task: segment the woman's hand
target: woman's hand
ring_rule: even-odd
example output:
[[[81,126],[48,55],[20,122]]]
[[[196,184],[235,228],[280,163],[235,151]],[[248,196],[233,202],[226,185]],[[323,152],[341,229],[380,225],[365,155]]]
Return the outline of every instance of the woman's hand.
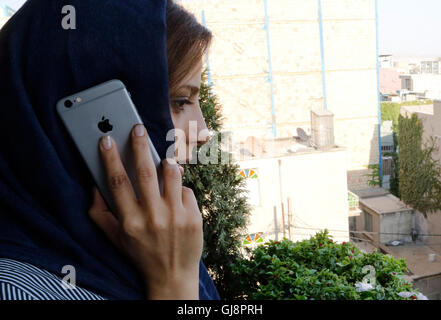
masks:
[[[129,256],[141,272],[146,282],[147,294],[147,299],[199,299],[199,262],[201,257],[203,244],[202,217],[192,190],[182,186],[182,173],[175,160],[166,159],[162,162],[164,179],[164,194],[160,194],[156,170],[151,154],[148,142],[147,133],[143,125],[136,125],[132,133],[132,143],[140,198],[137,200],[133,187],[120,159],[119,153],[114,141],[110,136],[100,139],[100,148],[108,179],[108,184],[118,210],[113,215],[105,203],[98,190],[94,187],[94,202],[89,211],[90,216],[117,247]]]

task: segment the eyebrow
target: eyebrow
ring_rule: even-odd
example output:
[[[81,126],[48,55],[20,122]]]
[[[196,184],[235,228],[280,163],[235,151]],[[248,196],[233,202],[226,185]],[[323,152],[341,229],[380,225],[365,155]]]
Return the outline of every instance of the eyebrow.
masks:
[[[190,90],[190,95],[193,96],[197,95],[199,93],[200,89],[201,88],[189,85],[183,85],[178,88],[178,91],[182,91],[180,90],[185,89]]]

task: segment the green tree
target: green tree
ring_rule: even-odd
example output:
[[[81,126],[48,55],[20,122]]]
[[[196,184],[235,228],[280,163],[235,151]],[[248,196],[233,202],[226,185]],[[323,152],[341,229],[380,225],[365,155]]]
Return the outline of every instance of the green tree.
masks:
[[[401,199],[401,196],[399,190],[399,164],[398,160],[399,156],[397,150],[399,143],[398,139],[399,133],[399,127],[398,125],[401,108],[402,106],[419,105],[424,105],[433,104],[433,100],[427,100],[423,101],[407,101],[399,103],[393,102],[381,102],[381,116],[382,124],[384,120],[385,121],[392,120],[393,139],[394,143],[394,148],[393,152],[384,153],[384,156],[392,156],[393,162],[394,171],[390,179],[390,187],[389,191],[394,195]]]
[[[231,264],[241,256],[240,248],[241,240],[245,233],[249,217],[250,208],[248,204],[244,181],[239,178],[239,166],[232,163],[231,155],[221,149],[221,121],[220,106],[215,95],[211,94],[209,86],[206,82],[206,69],[202,75],[202,80],[200,92],[200,106],[208,128],[215,133],[207,144],[193,150],[199,155],[204,151],[210,156],[214,156],[210,153],[214,151],[218,163],[201,164],[198,160],[198,164],[186,164],[183,184],[193,189],[204,220],[204,240],[203,261],[213,278],[222,300],[230,298],[234,295],[232,283],[238,280],[233,274]],[[229,159],[223,163],[220,159]]]
[[[368,181],[368,185],[371,186],[382,186],[382,180],[380,176],[380,168],[379,164],[369,164],[367,168],[372,170],[372,172],[371,173],[363,175],[363,176],[367,176],[371,178]]]
[[[441,209],[441,168],[438,161],[434,160],[432,154],[435,149],[435,140],[431,137],[430,142],[422,144],[423,124],[416,114],[412,114],[411,118],[399,116],[399,156],[398,160],[399,168],[399,190],[402,200],[406,203],[422,213],[426,218],[428,212],[434,212]]]

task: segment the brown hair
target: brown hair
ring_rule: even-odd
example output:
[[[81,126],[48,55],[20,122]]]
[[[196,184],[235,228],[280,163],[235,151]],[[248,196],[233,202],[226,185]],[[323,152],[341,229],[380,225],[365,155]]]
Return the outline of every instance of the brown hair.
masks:
[[[166,14],[167,34],[167,50],[170,96],[173,97],[176,92],[178,84],[187,77],[192,70],[200,61],[211,42],[212,36],[212,32],[198,22],[193,14],[189,12],[183,7],[172,0],[167,0]]]

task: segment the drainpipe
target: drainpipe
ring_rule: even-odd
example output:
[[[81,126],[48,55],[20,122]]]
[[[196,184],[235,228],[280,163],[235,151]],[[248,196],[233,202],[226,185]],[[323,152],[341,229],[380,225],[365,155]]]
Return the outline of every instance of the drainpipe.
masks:
[[[207,73],[207,77],[208,83],[211,88],[212,85],[211,76],[209,63],[209,59],[208,50],[206,53],[206,57]],[[206,26],[205,13],[203,9],[201,13],[202,15],[202,24],[205,28]],[[210,96],[211,94],[211,90],[209,90],[210,92]]]
[[[376,58],[377,80],[377,88],[378,110],[378,131],[379,153],[379,160],[380,182],[380,187],[382,187],[383,181],[382,159],[382,155],[381,126],[381,103],[380,90],[379,69],[380,69],[379,64],[379,52],[378,21],[378,0],[375,0],[375,10],[376,32]]]
[[[323,28],[322,11],[322,7],[321,0],[318,0],[318,15],[319,25],[320,43],[321,57],[322,77],[323,102],[323,106],[326,111],[327,108],[327,100],[326,91],[325,70],[325,62],[324,47]]]
[[[267,0],[264,0],[265,18],[265,24],[263,29],[266,30],[267,42],[268,57],[269,75],[268,80],[266,80],[270,82],[271,95],[272,117],[272,127],[273,137],[275,138],[277,137],[276,124],[276,120],[275,107],[274,98],[273,79],[272,64],[271,57],[269,27],[269,22],[267,8]]]

